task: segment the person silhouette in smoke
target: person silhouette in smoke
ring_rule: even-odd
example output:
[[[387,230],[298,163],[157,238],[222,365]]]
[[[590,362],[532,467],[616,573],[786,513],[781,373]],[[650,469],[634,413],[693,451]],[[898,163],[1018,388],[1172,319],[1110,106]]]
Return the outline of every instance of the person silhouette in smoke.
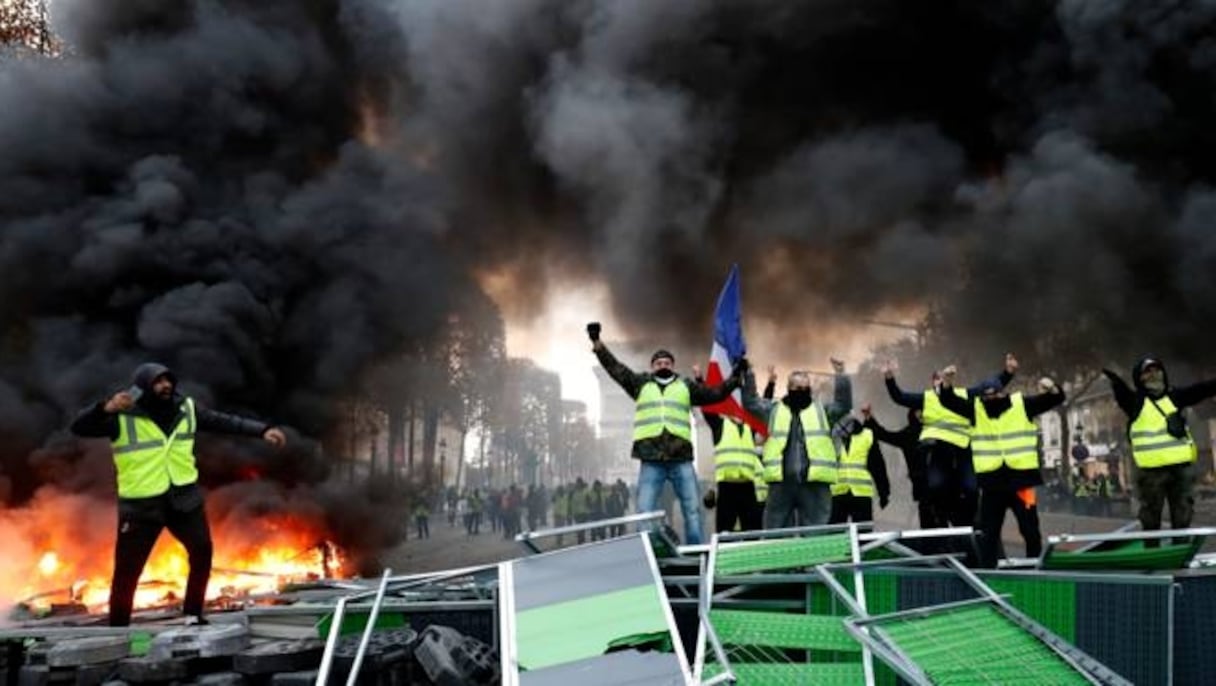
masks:
[[[203,623],[204,601],[211,567],[212,545],[194,453],[195,431],[259,437],[278,448],[286,444],[284,431],[265,423],[196,406],[195,400],[178,392],[176,375],[166,366],[151,362],[137,367],[131,387],[83,410],[70,427],[75,436],[109,438],[117,471],[118,528],[109,606],[110,626],[129,625],[139,576],[162,529],[167,528],[186,548],[190,567],[183,608],[188,623]]]

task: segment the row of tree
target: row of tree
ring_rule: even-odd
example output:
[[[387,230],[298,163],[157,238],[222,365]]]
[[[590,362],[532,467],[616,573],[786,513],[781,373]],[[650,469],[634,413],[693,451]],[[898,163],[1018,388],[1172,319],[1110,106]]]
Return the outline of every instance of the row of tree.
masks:
[[[369,370],[344,404],[344,412],[327,441],[326,452],[343,460],[349,469],[364,464],[371,475],[383,475],[390,480],[400,479],[426,488],[471,483],[466,469],[476,469],[476,484],[552,483],[570,478],[594,455],[594,433],[578,403],[563,402],[559,375],[536,366],[531,360],[506,357],[503,322],[495,305],[487,299],[477,299],[449,316],[444,328],[424,344]],[[458,439],[448,442],[440,428],[454,429]],[[471,464],[462,458],[471,453]]]

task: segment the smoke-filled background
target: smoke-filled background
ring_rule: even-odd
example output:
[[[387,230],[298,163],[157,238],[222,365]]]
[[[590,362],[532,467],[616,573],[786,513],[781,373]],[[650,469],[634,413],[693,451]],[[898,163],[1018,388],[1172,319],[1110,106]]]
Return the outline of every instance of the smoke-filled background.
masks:
[[[1216,132],[1216,46],[1213,3],[836,1],[460,0],[60,0],[50,6],[63,55],[0,61],[0,498],[18,506],[49,481],[74,491],[109,488],[103,447],[84,447],[62,435],[73,411],[122,385],[137,362],[154,358],[170,364],[202,402],[286,423],[297,431],[287,455],[228,441],[204,444],[204,471],[216,484],[250,461],[288,485],[324,483],[329,436],[344,419],[342,401],[362,387],[412,382],[394,362],[420,356],[460,322],[481,328],[523,327],[545,315],[555,293],[593,285],[607,293],[610,311],[585,313],[619,325],[611,334],[706,349],[712,301],[731,262],[742,264],[748,330],[769,332],[762,352],[775,359],[820,356],[868,318],[893,314],[921,321],[927,344],[947,356],[996,363],[1004,349],[1018,350],[1030,368],[1057,371],[1117,362],[1150,350],[1185,369],[1206,367],[1208,323],[1216,313]]]

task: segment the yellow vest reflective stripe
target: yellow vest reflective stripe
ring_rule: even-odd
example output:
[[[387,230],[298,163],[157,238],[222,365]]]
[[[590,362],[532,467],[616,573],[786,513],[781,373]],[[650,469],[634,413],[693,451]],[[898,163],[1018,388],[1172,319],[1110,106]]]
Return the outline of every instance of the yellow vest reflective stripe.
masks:
[[[723,417],[721,435],[715,447],[715,482],[753,482],[756,465],[756,449],[750,428],[733,420]]]
[[[649,381],[643,385],[638,395],[635,410],[633,440],[638,441],[660,436],[664,430],[678,437],[691,441],[691,401],[688,386],[682,379],[677,379],[664,387],[653,381]]]
[[[1154,406],[1153,402],[1146,398],[1136,419],[1129,428],[1129,436],[1135,463],[1142,468],[1152,468],[1192,462],[1197,459],[1197,447],[1188,429],[1186,436],[1183,440],[1170,435],[1167,429],[1167,416],[1178,411],[1168,396],[1163,396]]]
[[[831,488],[832,495],[841,495],[849,493],[855,496],[870,497],[875,496],[875,487],[867,466],[868,455],[874,442],[873,432],[869,429],[865,429],[851,438],[849,448],[840,450],[840,463],[837,482]]]
[[[972,432],[970,424],[966,418],[949,410],[942,404],[938,395],[932,387],[923,393],[924,398],[922,413],[923,428],[919,437],[921,441],[932,440],[940,440],[965,449],[970,444]],[[953,390],[956,396],[965,400],[969,397],[966,390],[955,387]]]
[[[976,421],[971,443],[973,462],[976,474],[995,471],[1003,465],[1016,470],[1030,470],[1039,468],[1039,458],[1037,446],[1038,432],[1037,427],[1029,418],[1025,409],[1023,393],[1016,393],[1010,396],[1011,407],[994,420],[988,416],[980,399],[976,398],[974,402]]]
[[[807,482],[836,482],[837,454],[823,407],[816,401],[799,413],[809,464]],[[784,402],[777,404],[770,417],[769,435],[763,450],[763,472],[765,481],[772,483],[783,481],[783,453],[787,443],[793,414]]]
[[[118,416],[119,434],[112,444],[120,498],[144,498],[163,494],[173,485],[185,485],[197,482],[198,474],[193,452],[196,427],[196,417],[193,399],[187,398],[181,405],[181,417],[170,436],[166,436],[157,424],[146,416],[123,413]]]

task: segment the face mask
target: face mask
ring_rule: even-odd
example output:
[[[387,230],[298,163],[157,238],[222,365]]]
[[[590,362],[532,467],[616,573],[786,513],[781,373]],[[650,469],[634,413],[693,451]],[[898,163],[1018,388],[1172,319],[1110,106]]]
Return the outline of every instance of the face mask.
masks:
[[[787,392],[786,400],[787,404],[793,409],[798,410],[804,409],[811,404],[811,391],[808,389],[792,389]]]
[[[668,380],[672,379],[675,375],[674,369],[666,368],[661,368],[654,372],[655,377],[661,380]]]
[[[1155,395],[1159,395],[1165,391],[1165,383],[1163,378],[1154,374],[1144,381],[1144,386],[1148,392]]]

